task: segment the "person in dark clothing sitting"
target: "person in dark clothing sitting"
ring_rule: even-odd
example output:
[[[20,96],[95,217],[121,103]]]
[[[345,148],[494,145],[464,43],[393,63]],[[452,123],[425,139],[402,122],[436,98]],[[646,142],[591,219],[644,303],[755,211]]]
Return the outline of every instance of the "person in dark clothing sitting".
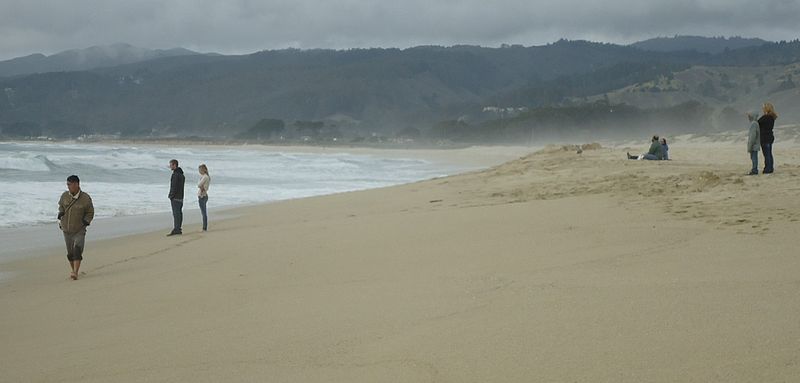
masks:
[[[639,156],[633,156],[628,153],[627,154],[628,159],[633,160],[665,160],[665,155],[664,146],[660,143],[658,135],[654,135],[651,140],[651,145],[647,153]]]

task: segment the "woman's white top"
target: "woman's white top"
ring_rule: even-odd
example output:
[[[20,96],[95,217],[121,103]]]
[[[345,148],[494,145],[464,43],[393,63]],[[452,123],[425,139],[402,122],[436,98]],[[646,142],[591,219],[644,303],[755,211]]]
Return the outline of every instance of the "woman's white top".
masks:
[[[207,197],[208,195],[208,191],[210,183],[210,178],[207,174],[202,174],[198,183],[198,196],[201,197]]]

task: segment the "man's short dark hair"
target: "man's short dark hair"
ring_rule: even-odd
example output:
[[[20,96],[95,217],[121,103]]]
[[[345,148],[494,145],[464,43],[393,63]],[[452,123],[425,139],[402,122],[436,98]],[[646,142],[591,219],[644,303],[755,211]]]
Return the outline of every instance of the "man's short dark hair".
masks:
[[[80,180],[78,176],[76,175],[72,175],[68,177],[67,178],[67,182],[72,183],[80,183]]]
[[[168,162],[173,165],[178,166],[178,160],[174,159],[172,159]]]

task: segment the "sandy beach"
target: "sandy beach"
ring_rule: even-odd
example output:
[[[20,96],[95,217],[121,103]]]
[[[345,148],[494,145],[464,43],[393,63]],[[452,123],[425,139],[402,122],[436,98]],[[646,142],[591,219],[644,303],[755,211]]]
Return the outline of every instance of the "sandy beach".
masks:
[[[672,161],[628,161],[624,152],[644,152],[646,145],[603,147],[578,154],[570,148],[551,147],[486,170],[388,188],[287,201],[232,211],[230,220],[212,221],[209,233],[200,233],[197,224],[186,227],[184,236],[166,238],[161,231],[97,242],[89,233],[81,279],[71,282],[62,250],[45,250],[41,256],[3,264],[16,277],[0,284],[0,382],[264,382],[790,382],[800,377],[800,262],[797,233],[800,228],[800,145],[794,142],[775,145],[776,174],[748,177],[749,159],[742,142],[705,140],[688,137],[671,142]]]

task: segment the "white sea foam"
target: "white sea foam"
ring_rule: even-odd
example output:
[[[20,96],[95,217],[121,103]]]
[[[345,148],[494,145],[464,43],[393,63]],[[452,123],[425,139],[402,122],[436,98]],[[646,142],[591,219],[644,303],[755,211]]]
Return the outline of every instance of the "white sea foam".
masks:
[[[17,170],[35,172],[45,172],[51,170],[49,165],[50,161],[45,155],[38,155],[25,152],[19,152],[6,156],[0,157],[0,170]]]
[[[339,153],[325,154],[286,153],[257,149],[205,148],[201,147],[167,148],[160,146],[119,146],[78,144],[0,143],[0,176],[3,180],[3,191],[0,195],[0,227],[19,227],[36,225],[55,221],[58,197],[65,189],[65,178],[73,173],[80,176],[83,189],[93,197],[97,217],[112,217],[167,212],[171,207],[167,199],[170,175],[168,160],[178,158],[186,174],[186,209],[196,209],[197,166],[202,163],[208,164],[212,178],[209,202],[210,208],[272,201],[395,185],[453,173],[464,169],[415,159],[403,159]]]

